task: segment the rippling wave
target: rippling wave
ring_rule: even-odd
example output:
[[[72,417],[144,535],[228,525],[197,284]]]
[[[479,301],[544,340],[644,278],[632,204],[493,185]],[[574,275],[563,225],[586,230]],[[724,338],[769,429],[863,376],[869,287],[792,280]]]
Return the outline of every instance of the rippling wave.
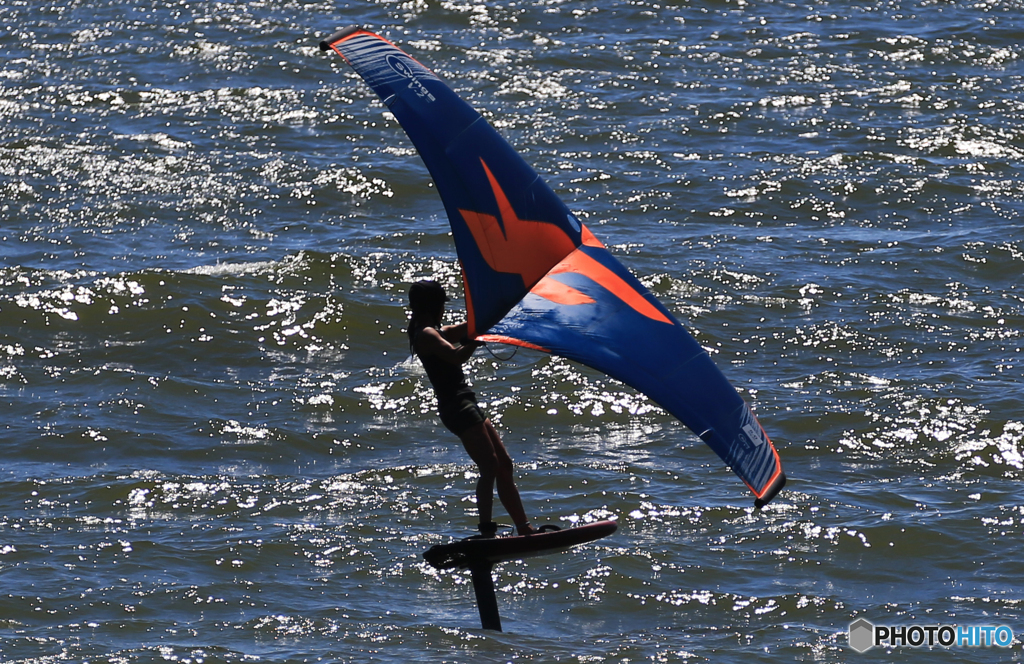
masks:
[[[1022,382],[1022,35],[1019,2],[541,2],[69,2],[53,5],[15,1],[0,6],[0,371],[5,418],[0,439],[0,659],[6,662],[401,662],[850,661],[845,630],[856,617],[892,624],[1007,624],[1020,633],[1022,590],[1016,544],[1024,531]],[[404,335],[406,284],[430,276],[460,294],[461,279],[442,206],[419,159],[394,119],[342,62],[319,53],[317,39],[353,22],[385,34],[448,80],[510,140],[620,258],[683,320],[756,410],[783,457],[791,483],[769,509],[754,513],[739,483],[698,440],[644,397],[587,368],[524,350],[479,352],[470,365],[475,386],[516,460],[524,500],[537,521],[563,524],[617,518],[616,536],[562,555],[504,564],[494,572],[506,633],[480,631],[468,577],[427,567],[421,551],[472,531],[474,468],[433,415],[433,398]],[[1020,637],[1010,650],[888,649],[887,662],[937,657],[1018,662]]]

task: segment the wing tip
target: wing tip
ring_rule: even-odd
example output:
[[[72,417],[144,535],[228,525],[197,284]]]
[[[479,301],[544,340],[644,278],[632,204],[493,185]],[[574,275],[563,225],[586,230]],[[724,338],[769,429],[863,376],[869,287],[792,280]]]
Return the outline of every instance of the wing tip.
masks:
[[[787,479],[785,474],[781,469],[779,473],[776,477],[761,495],[756,498],[754,504],[756,509],[760,510],[766,505],[782,490],[786,483]]]
[[[334,43],[336,43],[356,32],[362,29],[362,27],[358,25],[351,25],[338,31],[337,31],[324,40],[320,41],[319,46],[321,51],[328,51]]]

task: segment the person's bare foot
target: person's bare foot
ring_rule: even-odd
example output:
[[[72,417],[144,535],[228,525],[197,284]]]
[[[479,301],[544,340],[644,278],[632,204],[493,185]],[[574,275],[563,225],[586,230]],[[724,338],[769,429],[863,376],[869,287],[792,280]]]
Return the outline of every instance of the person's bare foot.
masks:
[[[534,534],[538,532],[529,522],[524,523],[516,525],[517,534],[521,536],[525,536]]]

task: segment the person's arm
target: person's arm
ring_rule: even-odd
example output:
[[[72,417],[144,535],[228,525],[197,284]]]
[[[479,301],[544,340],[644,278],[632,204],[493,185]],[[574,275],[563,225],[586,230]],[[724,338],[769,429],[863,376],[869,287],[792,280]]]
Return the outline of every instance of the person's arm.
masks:
[[[467,339],[468,331],[468,323],[464,321],[464,322],[454,325],[446,325],[441,328],[441,334],[450,344],[462,343]]]
[[[467,361],[478,345],[471,341],[463,345],[456,347],[445,338],[447,334],[443,335],[434,328],[428,327],[420,331],[415,340],[414,349],[419,355],[434,355],[446,362],[453,364],[461,364]],[[451,329],[459,326],[446,326]]]

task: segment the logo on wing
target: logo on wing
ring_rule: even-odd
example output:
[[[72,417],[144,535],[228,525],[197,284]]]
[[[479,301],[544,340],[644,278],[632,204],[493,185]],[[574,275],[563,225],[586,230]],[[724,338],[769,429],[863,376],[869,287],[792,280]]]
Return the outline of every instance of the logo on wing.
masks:
[[[435,101],[435,97],[420,80],[423,75],[423,73],[416,69],[412,60],[406,56],[392,53],[385,56],[385,61],[392,71],[408,81],[408,88],[414,92],[420,98],[431,102]]]
[[[395,54],[390,54],[386,56],[386,61],[392,70],[396,73],[405,78],[412,79],[416,78],[415,72],[406,58]]]

